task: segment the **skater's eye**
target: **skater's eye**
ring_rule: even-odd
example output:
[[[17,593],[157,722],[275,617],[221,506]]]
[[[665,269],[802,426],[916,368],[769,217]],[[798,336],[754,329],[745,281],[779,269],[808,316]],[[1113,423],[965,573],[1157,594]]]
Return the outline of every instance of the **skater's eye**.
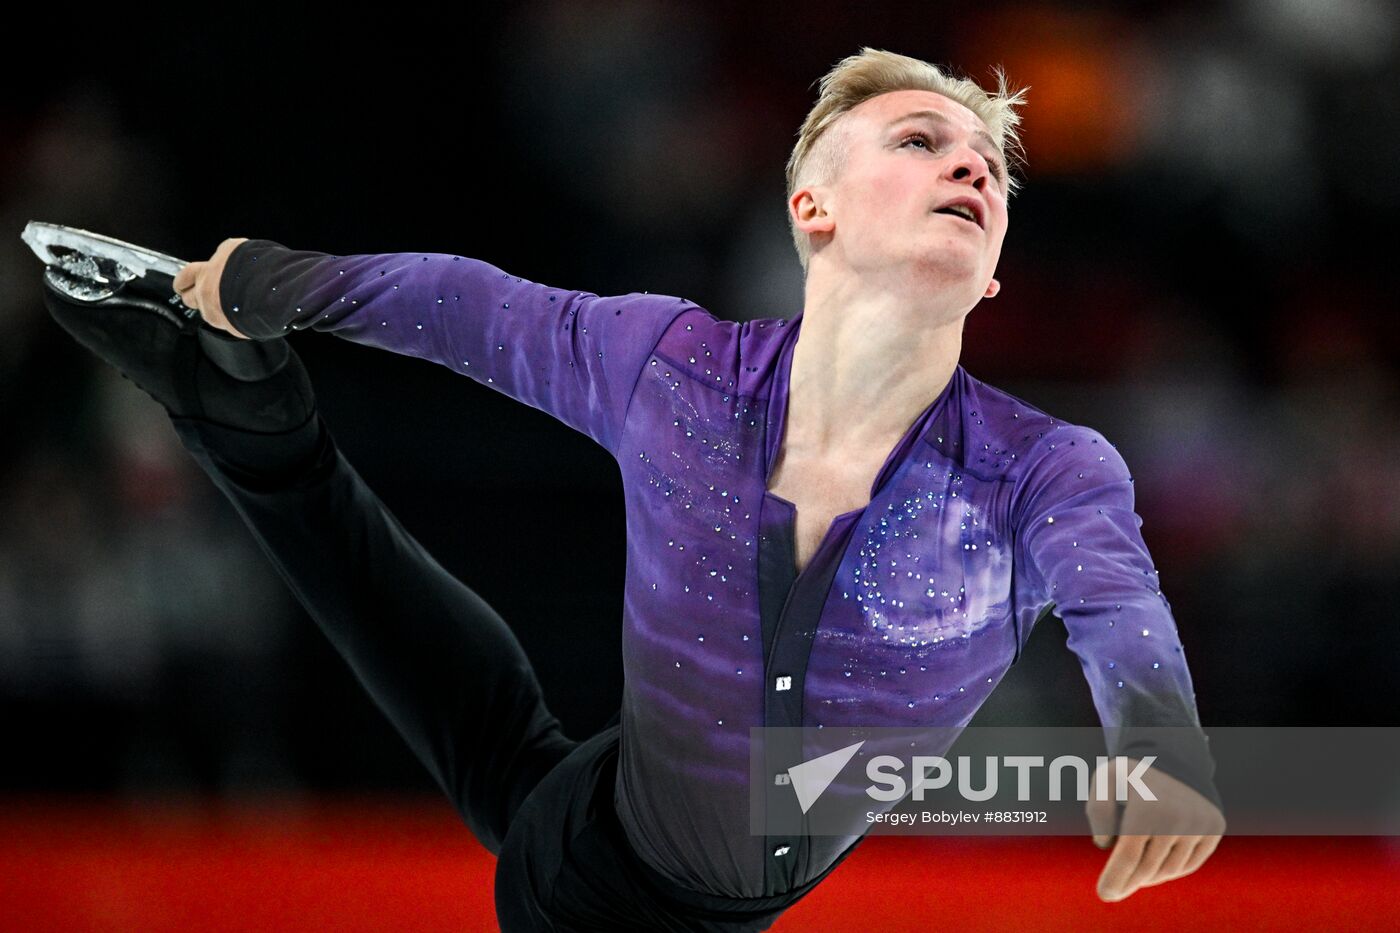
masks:
[[[921,132],[916,132],[905,137],[900,146],[906,146],[912,141],[921,141],[926,149],[933,150],[932,141],[928,134]]]
[[[926,132],[918,131],[909,134],[901,141],[901,146],[907,146],[913,141],[920,141],[928,151],[933,151],[933,140]],[[998,182],[1004,182],[1004,170],[999,160],[984,155],[984,159]]]

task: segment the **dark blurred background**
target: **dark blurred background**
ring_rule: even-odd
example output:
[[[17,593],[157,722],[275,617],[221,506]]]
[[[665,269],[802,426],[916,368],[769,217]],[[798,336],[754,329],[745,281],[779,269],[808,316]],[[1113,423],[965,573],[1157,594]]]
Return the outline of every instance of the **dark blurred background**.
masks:
[[[1001,295],[971,312],[963,362],[971,373],[1063,418],[1103,430],[1133,468],[1143,529],[1182,634],[1206,725],[1396,724],[1400,624],[1400,334],[1394,322],[1394,223],[1400,203],[1400,9],[1385,0],[1236,0],[1224,3],[696,4],[547,0],[445,13],[409,8],[206,7],[122,22],[131,12],[64,9],[42,29],[8,33],[0,111],[0,549],[0,791],[212,795],[357,789],[430,791],[428,779],[258,553],[243,527],[179,445],[160,408],[62,334],[40,304],[40,265],[17,237],[28,219],[75,225],[197,260],[230,235],[337,253],[425,250],[469,254],[536,281],[606,294],[645,290],[686,297],[731,320],[792,315],[802,306],[802,278],[785,222],[783,166],[822,73],[866,44],[948,65],[985,82],[994,63],[1030,90],[1023,131],[1030,161],[1000,264]],[[325,414],[351,461],[426,546],[515,625],[567,730],[583,737],[617,708],[624,527],[618,470],[603,449],[545,416],[447,371],[314,334],[296,335]],[[1086,685],[1058,620],[1049,619],[978,722],[1096,723]]]

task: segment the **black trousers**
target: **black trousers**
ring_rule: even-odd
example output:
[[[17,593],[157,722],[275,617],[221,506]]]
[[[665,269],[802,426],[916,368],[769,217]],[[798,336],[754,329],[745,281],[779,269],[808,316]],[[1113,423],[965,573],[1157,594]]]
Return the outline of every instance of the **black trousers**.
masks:
[[[186,447],[234,506],[280,574],[486,848],[498,855],[495,889],[498,922],[504,931],[626,930],[761,931],[816,883],[779,897],[747,900],[725,898],[678,887],[639,860],[625,838],[612,805],[619,731],[615,724],[582,744],[565,736],[544,702],[534,671],[509,627],[482,598],[442,568],[394,518],[339,452],[318,414],[302,428],[283,434],[255,434],[176,417],[173,422]]]

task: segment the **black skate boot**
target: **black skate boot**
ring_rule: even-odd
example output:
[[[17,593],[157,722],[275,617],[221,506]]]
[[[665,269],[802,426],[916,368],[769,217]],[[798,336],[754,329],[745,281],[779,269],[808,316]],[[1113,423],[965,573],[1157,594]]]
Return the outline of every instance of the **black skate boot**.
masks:
[[[322,460],[329,445],[317,413],[311,383],[302,362],[285,340],[243,340],[209,326],[173,295],[173,268],[146,269],[137,276],[119,264],[107,269],[101,250],[59,252],[60,247],[45,243],[44,301],[51,315],[70,335],[165,407],[184,445],[207,472],[221,483],[220,473],[251,488],[272,489],[296,480]],[[137,247],[78,231],[83,236],[112,244],[111,253]],[[148,252],[167,267],[180,261]]]
[[[80,301],[55,287],[51,280],[62,273],[51,269],[44,282],[44,301],[53,319],[80,343],[162,404],[174,418],[189,418],[246,431],[278,433],[300,427],[314,414],[314,396],[304,366],[285,340],[257,341],[239,339],[208,326],[200,318],[188,319],[154,298],[125,290],[94,301]]]

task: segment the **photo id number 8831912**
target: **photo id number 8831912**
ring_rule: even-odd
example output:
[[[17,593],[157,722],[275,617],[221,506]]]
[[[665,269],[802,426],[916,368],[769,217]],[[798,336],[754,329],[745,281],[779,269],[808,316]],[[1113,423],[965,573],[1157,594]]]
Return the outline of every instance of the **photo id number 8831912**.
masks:
[[[984,811],[983,821],[989,823],[1048,823],[1048,816],[1047,811],[1011,810],[1009,811]]]

